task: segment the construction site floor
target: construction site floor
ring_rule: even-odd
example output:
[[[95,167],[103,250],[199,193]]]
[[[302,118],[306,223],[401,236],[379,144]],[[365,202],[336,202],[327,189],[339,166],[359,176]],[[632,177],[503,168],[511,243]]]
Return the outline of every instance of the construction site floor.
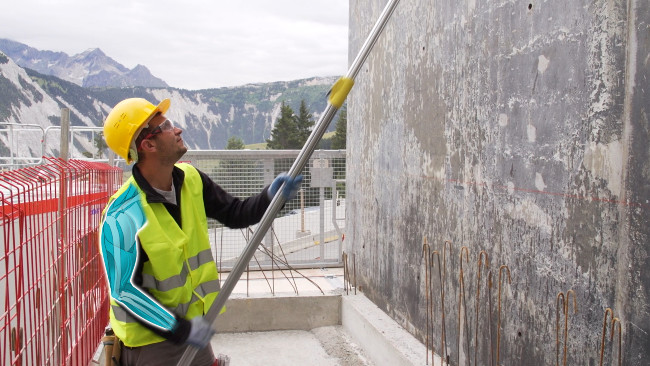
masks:
[[[327,325],[309,329],[263,330],[273,328],[262,325],[269,319],[280,328],[287,319],[281,320],[277,306],[294,308],[291,312],[295,313],[304,310],[321,313],[322,318],[327,315],[323,312],[331,313],[333,309],[326,309],[307,303],[300,307],[308,306],[312,309],[295,309],[294,302],[299,300],[294,297],[312,298],[317,302],[322,302],[324,296],[338,296],[344,292],[343,268],[325,268],[321,269],[299,270],[300,274],[287,275],[290,280],[277,271],[256,272],[244,273],[233,291],[227,313],[235,311],[233,302],[249,300],[262,305],[262,309],[253,310],[254,314],[241,314],[251,323],[247,329],[259,329],[255,331],[218,333],[213,337],[212,346],[215,354],[223,353],[230,357],[232,366],[243,366],[264,365],[268,366],[305,365],[323,366],[342,365],[374,365],[365,355],[363,349],[357,345],[341,325]],[[296,324],[294,327],[309,328],[305,325]],[[274,299],[281,299],[273,304],[267,301]],[[323,324],[337,322],[333,319]],[[241,322],[235,320],[241,328]],[[228,330],[233,331],[232,327],[228,326]]]
[[[212,344],[215,354],[222,353],[230,357],[232,366],[250,366],[257,365],[276,366],[299,365],[329,366],[336,365],[375,365],[368,358],[360,347],[355,343],[341,326],[328,326],[314,329],[310,331],[301,331],[295,330],[218,334],[212,339]]]
[[[216,327],[218,331],[211,341],[215,355],[222,354],[229,355],[231,366],[339,365],[425,365],[426,348],[360,293],[355,295],[353,290],[345,292],[342,267],[304,270],[284,276],[278,271],[244,273],[226,304],[227,311],[218,317]],[[93,360],[92,364],[96,365],[98,360]]]

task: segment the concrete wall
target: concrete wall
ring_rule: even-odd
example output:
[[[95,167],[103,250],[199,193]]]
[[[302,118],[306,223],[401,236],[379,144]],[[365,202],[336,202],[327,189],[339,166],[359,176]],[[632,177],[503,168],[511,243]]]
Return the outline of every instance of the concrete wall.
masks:
[[[424,236],[433,249],[442,252],[445,239],[453,243],[446,249],[444,286],[447,347],[452,363],[468,364],[477,348],[481,365],[489,365],[490,348],[496,353],[498,312],[498,267],[509,266],[512,284],[502,283],[500,362],[509,365],[548,365],[556,363],[556,297],[572,289],[576,295],[577,313],[569,312],[567,364],[598,365],[604,309],[610,308],[623,325],[623,365],[646,365],[650,356],[650,237],[650,3],[645,0],[549,0],[545,1],[403,0],[362,69],[348,98],[347,223],[346,252],[356,255],[357,283],[371,300],[424,342],[427,332],[425,262],[422,258]],[[385,0],[350,1],[350,61],[354,58],[384,6]],[[458,352],[459,253],[462,246],[468,246],[468,262],[463,261],[467,322]],[[487,252],[494,285],[489,299],[485,268],[481,283],[481,317],[475,322],[477,263],[480,250]],[[438,268],[434,260],[432,290],[436,317],[431,332],[439,353],[442,330]],[[604,362],[618,357],[609,339],[609,324]],[[491,301],[492,347],[487,308]],[[479,328],[479,346],[474,345],[474,331]],[[560,339],[560,363],[564,340]]]

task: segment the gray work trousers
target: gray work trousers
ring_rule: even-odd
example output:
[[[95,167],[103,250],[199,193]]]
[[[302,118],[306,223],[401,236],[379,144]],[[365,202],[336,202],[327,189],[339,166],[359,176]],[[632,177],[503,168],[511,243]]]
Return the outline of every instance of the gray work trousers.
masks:
[[[140,347],[130,348],[122,345],[120,364],[123,366],[176,366],[179,360],[188,346],[175,344],[170,341],[164,341],[162,342]],[[192,366],[212,366],[216,360],[211,345],[209,345],[198,351],[193,361]]]

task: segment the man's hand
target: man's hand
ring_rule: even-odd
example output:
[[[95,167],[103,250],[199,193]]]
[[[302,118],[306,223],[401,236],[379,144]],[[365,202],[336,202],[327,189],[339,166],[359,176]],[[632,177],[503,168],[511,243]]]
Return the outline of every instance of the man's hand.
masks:
[[[212,328],[210,324],[205,321],[201,315],[191,319],[191,328],[190,333],[186,341],[189,344],[200,349],[206,347],[209,343],[212,337],[215,332]]]
[[[282,190],[282,195],[287,201],[293,199],[296,195],[299,189],[303,179],[303,175],[299,175],[292,179],[291,176],[286,173],[280,173],[274,180],[270,186],[267,192],[268,192],[269,199],[273,199],[276,194],[284,182],[284,186]]]

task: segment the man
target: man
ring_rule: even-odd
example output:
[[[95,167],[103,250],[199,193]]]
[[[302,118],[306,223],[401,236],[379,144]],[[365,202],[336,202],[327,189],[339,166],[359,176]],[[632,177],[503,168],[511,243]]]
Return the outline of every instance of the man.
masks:
[[[282,193],[285,198],[291,199],[299,188],[303,176],[292,179],[287,174],[281,174],[258,194],[243,200],[232,197],[203,173],[190,165],[177,163],[187,150],[181,137],[182,131],[164,116],[171,103],[167,98],[156,106],[144,99],[131,98],[118,103],[109,114],[104,125],[104,135],[108,146],[129,164],[135,162],[131,176],[111,198],[103,213],[100,228],[100,246],[110,290],[110,322],[115,335],[124,343],[121,360],[121,365],[176,365],[188,344],[200,348],[194,360],[194,365],[213,365],[215,358],[209,342],[214,332],[203,318],[219,293],[219,280],[208,237],[206,216],[213,218],[232,228],[242,228],[259,222],[274,195],[284,183]]]

